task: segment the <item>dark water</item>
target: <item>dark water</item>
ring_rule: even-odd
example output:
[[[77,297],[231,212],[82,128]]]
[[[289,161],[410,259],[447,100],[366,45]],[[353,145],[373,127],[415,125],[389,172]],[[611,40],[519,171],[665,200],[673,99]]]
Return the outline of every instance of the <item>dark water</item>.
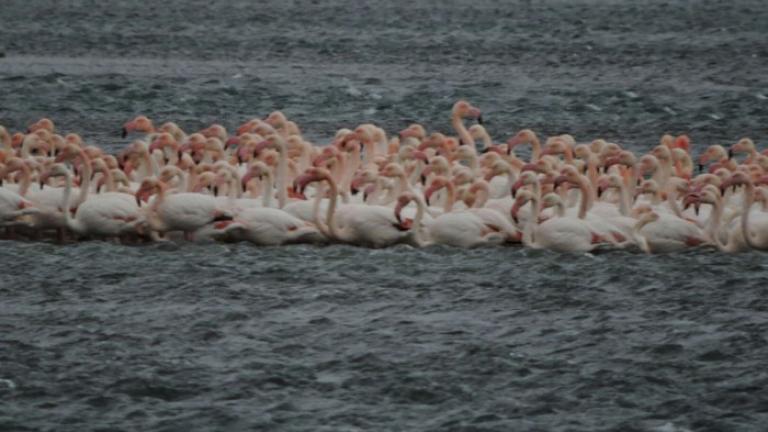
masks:
[[[124,247],[95,242],[72,245],[1,242],[0,251],[0,430],[329,430],[482,430],[761,431],[768,422],[768,262],[764,253],[726,255],[706,250],[652,257],[619,252],[590,256],[561,255],[513,248],[463,250],[446,248],[369,250],[342,246],[263,248],[238,245]],[[4,1],[0,13],[0,123],[18,129],[47,114],[64,130],[82,132],[88,141],[116,150],[125,143],[117,137],[120,125],[139,112],[192,129],[217,120],[230,127],[278,108],[297,120],[311,139],[325,143],[337,128],[372,120],[395,132],[414,119],[445,130],[450,105],[462,96],[484,109],[492,135],[501,140],[524,126],[546,134],[567,131],[584,141],[601,135],[637,149],[649,149],[663,132],[690,133],[697,148],[750,135],[759,143],[765,140],[768,99],[768,9],[761,1],[574,1],[508,2],[474,1],[346,2],[194,2],[175,0],[155,6],[126,1]]]

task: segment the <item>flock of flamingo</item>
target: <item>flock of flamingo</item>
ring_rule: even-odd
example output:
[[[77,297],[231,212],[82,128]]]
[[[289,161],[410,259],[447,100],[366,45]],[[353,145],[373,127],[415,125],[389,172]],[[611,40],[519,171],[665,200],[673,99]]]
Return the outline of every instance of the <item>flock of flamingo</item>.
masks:
[[[453,105],[451,121],[456,136],[427,131],[423,125],[413,124],[393,136],[371,123],[337,131],[331,144],[318,147],[305,139],[298,126],[279,111],[242,123],[233,135],[217,123],[190,135],[170,121],[156,128],[151,120],[141,115],[123,125],[123,134],[137,137],[115,156],[85,143],[78,134],[58,134],[51,119],[40,119],[23,132],[11,133],[0,125],[0,222],[6,239],[102,239],[120,242],[178,241],[247,241],[261,246],[301,243],[343,243],[375,248],[405,243],[417,247],[438,244],[466,247],[512,244],[564,252],[588,252],[600,248],[632,248],[649,253],[673,252],[693,247],[713,247],[728,252],[768,249],[768,151],[759,152],[751,139],[745,138],[728,147],[710,145],[694,164],[689,137],[665,135],[650,152],[639,156],[615,143],[599,139],[578,145],[570,134],[548,137],[543,144],[532,130],[522,130],[504,143],[495,143],[483,127],[480,110],[464,100]],[[531,145],[530,158],[522,158],[514,152],[522,145]],[[465,119],[478,119],[467,129]]]

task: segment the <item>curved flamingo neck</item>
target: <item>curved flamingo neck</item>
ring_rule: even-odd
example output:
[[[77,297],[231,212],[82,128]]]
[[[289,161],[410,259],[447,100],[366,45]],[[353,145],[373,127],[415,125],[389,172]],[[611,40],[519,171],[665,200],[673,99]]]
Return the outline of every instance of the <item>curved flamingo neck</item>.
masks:
[[[4,150],[9,154],[13,154],[12,138],[11,138],[10,134],[9,134],[3,129],[4,133],[2,135],[2,140],[3,150]]]
[[[64,174],[65,178],[65,189],[62,198],[61,210],[64,214],[65,223],[70,229],[76,232],[80,232],[80,225],[77,221],[72,219],[70,201],[72,190],[73,176],[71,172],[67,169]]]
[[[150,225],[154,225],[152,228],[158,231],[164,230],[165,225],[159,217],[157,212],[160,207],[165,201],[167,188],[166,184],[162,182],[158,182],[157,187],[157,192],[155,198],[151,204],[148,209],[148,217]]]
[[[630,201],[630,196],[624,184],[620,183],[618,188],[619,190],[619,211],[622,216],[629,216],[629,211],[631,206]]]
[[[506,173],[507,181],[504,196],[505,197],[509,195],[511,196],[511,191],[512,187],[516,181],[516,176],[514,171],[511,166],[507,169],[507,175]]]
[[[531,158],[531,162],[534,163],[540,159],[542,150],[541,147],[541,143],[537,135],[533,134],[531,139],[532,151]]]
[[[362,140],[363,145],[365,148],[362,164],[365,166],[373,162],[377,154],[376,147],[377,147],[375,142],[366,138]]]
[[[531,213],[530,220],[526,224],[523,230],[523,242],[532,247],[537,248],[540,246],[536,243],[535,232],[535,228],[539,225],[540,211],[541,213],[540,200],[534,191],[534,195],[531,201]]]
[[[712,204],[713,208],[708,222],[706,231],[711,241],[715,243],[721,249],[727,246],[721,242],[718,234],[720,229],[722,217],[723,205],[721,199],[717,198]],[[729,235],[727,242],[728,244],[732,243]]]
[[[453,113],[451,120],[452,126],[457,133],[462,143],[471,147],[474,148],[476,144],[474,139],[468,131],[465,126],[461,117],[458,113]]]
[[[328,182],[330,190],[330,203],[326,214],[327,226],[331,237],[343,241],[347,241],[345,230],[339,228],[335,214],[337,203],[338,192],[338,187],[335,181],[332,177],[327,177],[324,179]]]
[[[653,221],[647,218],[637,222],[633,227],[631,233],[633,238],[640,248],[646,253],[650,254],[651,250],[647,240],[640,232],[644,226],[652,222]]]
[[[84,150],[80,149],[79,154],[83,164],[83,170],[81,174],[80,195],[78,199],[78,206],[87,200],[91,183],[91,178],[93,173],[92,169],[92,165],[90,160]]]
[[[355,145],[353,149],[350,153],[349,159],[345,167],[345,173],[342,185],[342,189],[349,190],[351,187],[351,182],[361,163],[360,145]]]
[[[750,182],[745,182],[745,192],[746,195],[744,199],[743,210],[741,221],[741,228],[745,241],[750,248],[755,249],[761,249],[761,245],[757,245],[749,230],[749,218],[750,210],[754,201],[754,185]]]
[[[279,154],[277,173],[276,186],[278,189],[277,195],[279,208],[283,208],[285,206],[287,199],[287,187],[286,183],[288,174],[287,171],[287,149],[285,144],[280,138],[277,142],[277,146]]]
[[[675,215],[681,219],[685,219],[681,211],[677,202],[677,192],[675,188],[672,188],[667,195],[667,201],[668,205]]]
[[[417,206],[417,210],[411,230],[413,233],[415,242],[420,246],[427,244],[426,240],[422,236],[422,221],[425,214],[426,205],[421,197],[416,193],[414,200]]]
[[[262,206],[266,208],[271,207],[272,193],[274,180],[271,171],[266,174],[267,180],[266,178],[266,183],[262,189]]]
[[[489,198],[490,193],[489,189],[487,185],[478,188],[476,194],[475,202],[473,204],[473,208],[483,208],[486,204]]]
[[[564,152],[564,159],[565,163],[569,165],[573,165],[574,163],[573,148],[569,145],[565,145]]]
[[[587,176],[593,188],[596,188],[599,174],[597,167],[599,162],[597,157],[591,154],[587,158],[587,165],[586,170]]]
[[[493,143],[491,138],[487,131],[486,131],[481,134],[481,141],[482,139],[484,149],[488,149],[492,147]]]
[[[102,174],[104,177],[105,182],[106,186],[108,192],[112,192],[116,191],[116,186],[114,178],[114,176],[111,171],[112,170],[107,169],[103,169]]]
[[[157,160],[153,158],[148,150],[143,152],[142,151],[142,156],[145,163],[146,163],[148,172],[147,176],[158,176],[159,172],[159,166]]]
[[[448,213],[452,210],[455,203],[455,187],[453,183],[449,181],[445,185],[446,190],[447,194],[444,204],[444,208],[443,209],[444,213]]]
[[[19,185],[18,195],[24,197],[27,193],[31,183],[31,171],[29,167],[25,162],[19,166],[19,171],[21,171],[21,181]]]
[[[590,202],[591,191],[586,181],[580,177],[578,184],[581,194],[580,206],[578,216],[579,219],[585,219],[591,203]]]

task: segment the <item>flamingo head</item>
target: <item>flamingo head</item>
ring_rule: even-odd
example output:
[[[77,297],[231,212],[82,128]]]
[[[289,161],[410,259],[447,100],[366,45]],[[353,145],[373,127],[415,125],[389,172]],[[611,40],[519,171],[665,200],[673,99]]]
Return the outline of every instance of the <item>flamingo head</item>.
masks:
[[[509,172],[510,167],[505,161],[501,160],[497,160],[490,165],[485,171],[483,178],[485,181],[489,182],[495,177]]]
[[[23,159],[19,157],[10,157],[5,161],[6,173],[7,174],[18,170],[22,170],[28,167],[27,162]]]
[[[274,111],[269,114],[265,120],[265,122],[276,128],[282,128],[285,124],[287,120],[286,116],[280,111]]]
[[[684,197],[683,204],[684,209],[688,209],[689,207],[693,206],[695,210],[695,214],[698,215],[700,207],[702,196],[699,192],[691,192]]]
[[[395,217],[398,223],[402,226],[404,222],[401,215],[402,209],[406,207],[411,201],[415,201],[417,199],[415,195],[410,191],[406,191],[398,196],[394,212]]]
[[[64,164],[60,163],[55,163],[50,165],[48,169],[40,175],[38,179],[41,190],[47,182],[49,178],[53,177],[69,175],[70,171]]]
[[[333,146],[328,146],[323,148],[319,155],[314,158],[312,162],[313,166],[317,167],[321,167],[326,165],[330,163],[339,153],[337,147]]]
[[[158,149],[162,150],[165,146],[175,146],[178,150],[178,146],[174,138],[171,134],[167,132],[163,132],[154,137],[148,149],[151,152]]]
[[[722,179],[714,174],[708,173],[704,173],[706,174],[701,174],[695,177],[691,182],[695,187],[700,188],[706,185],[713,185],[719,187],[722,183]]]
[[[597,198],[600,198],[605,191],[609,189],[614,188],[620,187],[620,178],[615,175],[603,175],[598,178],[597,185]]]
[[[566,175],[559,175],[561,176],[557,176],[554,180],[553,190],[555,190],[563,184],[575,184],[575,183],[571,177],[572,176]]]
[[[725,150],[722,146],[716,145],[711,145],[699,156],[698,165],[699,171],[703,171],[705,166],[709,161],[714,160],[718,160],[724,158],[727,154]]]
[[[512,219],[516,225],[520,225],[519,217],[518,217],[520,209],[527,203],[530,201],[535,203],[537,199],[533,192],[527,190],[523,190],[516,196],[510,214]]]
[[[419,124],[415,123],[410,125],[406,128],[400,131],[399,134],[400,138],[403,139],[410,137],[414,137],[420,140],[426,136],[426,132],[424,127]]]
[[[648,154],[641,157],[639,163],[639,174],[642,175],[655,172],[659,166],[659,162],[657,158],[652,155]]]
[[[530,129],[523,129],[507,141],[508,148],[509,152],[513,148],[518,145],[530,143],[536,139],[536,134]]]
[[[293,188],[296,195],[300,196],[306,199],[304,192],[308,184],[319,181],[332,179],[330,173],[327,169],[318,167],[310,167],[301,175],[294,180]]]
[[[755,186],[764,186],[768,185],[768,175],[762,175],[761,177],[757,179],[754,183]]]
[[[20,147],[23,142],[25,136],[24,134],[20,132],[15,132],[11,137],[11,144],[12,148],[16,149],[16,148]]]
[[[517,193],[520,188],[527,185],[531,185],[535,184],[538,180],[538,174],[534,171],[522,171],[520,176],[517,180],[513,185],[511,189],[511,194],[513,198],[516,198]]]
[[[424,197],[427,204],[429,206],[431,196],[437,191],[443,188],[448,187],[448,184],[452,182],[447,177],[441,176],[437,176],[439,177],[435,177],[430,185],[424,193]]]
[[[402,166],[396,163],[388,163],[383,169],[380,174],[385,177],[393,178],[406,175],[404,170]]]
[[[672,155],[669,147],[664,145],[657,145],[650,153],[655,156],[658,160],[664,162],[671,161]]]
[[[566,143],[564,139],[558,136],[548,139],[541,153],[541,156],[550,155],[560,155],[566,153]]]
[[[543,196],[541,202],[542,209],[553,207],[564,206],[563,199],[557,194],[552,192]]]
[[[79,156],[81,151],[81,150],[77,145],[73,144],[69,144],[64,147],[60,152],[55,159],[54,163],[60,163],[65,161],[69,161]]]
[[[147,117],[143,115],[139,115],[132,120],[124,124],[122,130],[122,137],[124,138],[131,132],[135,131],[148,133],[154,130],[151,120]]]
[[[352,180],[350,184],[351,193],[356,194],[362,186],[366,184],[375,183],[377,179],[378,175],[377,171],[373,168],[369,168],[361,171],[356,174]]]
[[[473,118],[477,119],[478,123],[482,125],[483,124],[483,120],[481,112],[477,107],[472,106],[469,102],[462,100],[455,102],[452,110],[453,114],[458,116],[462,118]]]
[[[685,152],[689,152],[690,150],[690,143],[691,145],[690,139],[687,135],[683,134],[676,137],[673,142],[672,147],[684,150]]]
[[[241,179],[244,188],[253,178],[263,179],[263,177],[271,175],[271,169],[268,165],[261,161],[254,161],[246,173]]]
[[[629,151],[622,150],[606,158],[604,164],[606,168],[615,165],[622,165],[628,167],[634,166],[636,162],[636,159],[633,153]]]
[[[28,132],[30,133],[35,132],[42,129],[52,133],[54,132],[55,128],[53,121],[48,118],[42,118],[28,127]]]
[[[748,138],[742,138],[736,143],[731,146],[729,150],[729,158],[731,158],[734,154],[738,153],[751,152],[755,150],[755,145],[752,139]]]
[[[413,150],[410,154],[410,158],[414,160],[415,161],[420,161],[424,163],[424,164],[428,164],[429,160],[426,154],[422,151],[417,150]]]
[[[720,187],[723,193],[730,187],[735,188],[740,185],[746,185],[753,184],[752,180],[748,174],[742,171],[735,171],[730,177],[723,181]]]
[[[215,137],[225,142],[228,140],[228,134],[226,130],[223,125],[217,124],[213,124],[208,127],[200,131],[203,135],[209,138],[211,137]]]
[[[649,209],[649,210],[642,213],[638,220],[637,225],[644,225],[658,221],[660,217],[658,213],[654,211]]]
[[[160,183],[157,179],[153,178],[147,178],[142,181],[139,187],[136,191],[134,195],[135,195],[137,205],[140,206],[142,201],[148,202],[150,196],[155,193],[160,189]]]
[[[240,125],[236,130],[236,135],[243,135],[241,134],[252,132],[255,128],[257,124],[261,122],[261,120],[259,119],[251,119]]]

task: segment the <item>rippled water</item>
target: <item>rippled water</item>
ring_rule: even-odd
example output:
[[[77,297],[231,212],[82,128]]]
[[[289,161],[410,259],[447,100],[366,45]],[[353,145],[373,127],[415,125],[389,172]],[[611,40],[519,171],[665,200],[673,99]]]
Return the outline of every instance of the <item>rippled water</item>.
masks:
[[[0,429],[7,430],[606,430],[637,431],[763,430],[767,420],[768,259],[761,253],[726,255],[708,250],[650,257],[622,252],[577,257],[508,247],[468,251],[448,248],[370,250],[343,246],[256,248],[244,244],[123,247],[99,242],[65,245],[0,241],[0,403]],[[555,0],[498,4],[490,1],[330,2],[166,2],[160,7],[128,1],[26,1],[4,2],[0,14],[0,124],[20,129],[42,115],[51,116],[63,130],[82,132],[88,141],[116,150],[124,144],[117,134],[122,123],[139,112],[192,129],[216,120],[230,126],[278,108],[296,118],[311,139],[325,143],[337,128],[373,120],[393,132],[416,120],[446,130],[451,103],[464,96],[483,109],[493,135],[501,139],[526,126],[546,134],[567,131],[584,140],[603,135],[635,149],[649,149],[663,132],[690,133],[697,149],[712,143],[728,143],[745,134],[764,142],[768,94],[768,11],[760,0],[643,2]]]

